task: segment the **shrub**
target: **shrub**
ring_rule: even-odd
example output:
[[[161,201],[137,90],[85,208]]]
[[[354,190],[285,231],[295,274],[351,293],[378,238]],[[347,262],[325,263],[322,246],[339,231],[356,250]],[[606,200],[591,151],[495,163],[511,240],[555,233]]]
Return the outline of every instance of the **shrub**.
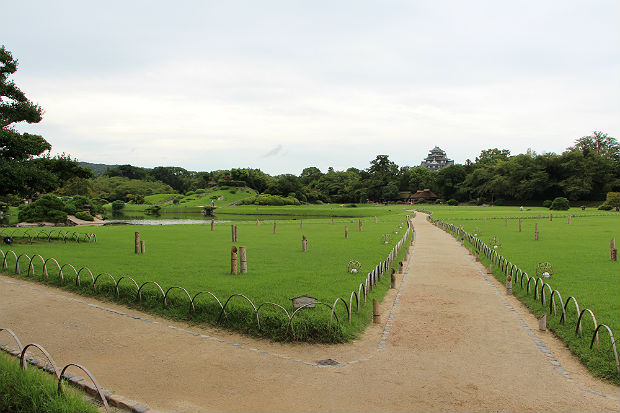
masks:
[[[552,201],[550,200],[545,200],[544,202],[543,200],[542,206],[546,208],[550,208],[552,204]]]
[[[285,205],[301,205],[301,202],[295,198],[288,197],[284,197],[277,195],[262,194],[256,196],[250,197],[243,199],[238,202],[239,205],[253,205],[251,204],[260,205],[282,206]]]
[[[605,204],[601,204],[598,208],[598,210],[602,210],[607,211],[614,209],[613,208],[612,206],[604,203]]]
[[[447,204],[451,206],[458,206],[458,201],[455,199],[451,199],[447,201]]]
[[[94,220],[93,216],[89,213],[84,211],[79,211],[75,213],[75,217],[78,219],[80,219],[86,221],[92,221]]]
[[[570,206],[568,199],[563,197],[556,197],[553,201],[549,209],[554,210],[567,210],[571,207]]]
[[[125,207],[125,203],[121,200],[117,200],[113,202],[112,203],[112,210],[115,211],[119,211]]]
[[[65,206],[61,199],[49,194],[43,196],[36,201],[24,206],[19,210],[18,219],[21,222],[30,222],[47,221],[57,223],[66,221],[67,213],[65,210]]]
[[[229,193],[234,194],[237,192],[237,191],[233,189],[234,190],[229,190]]]
[[[202,194],[206,192],[205,189],[197,189],[195,192],[195,194]]]
[[[346,204],[345,207],[350,208],[354,208],[358,206],[355,204]]]
[[[620,207],[620,192],[608,192],[606,196],[606,200],[604,204],[609,206],[613,208],[615,207],[616,208]]]
[[[419,198],[414,201],[415,204],[422,204],[426,202],[427,201],[423,198]]]
[[[195,195],[196,192],[194,191],[189,191],[185,193],[185,196],[189,196],[187,197],[194,195]]]
[[[441,199],[437,199],[435,202],[435,204],[442,204],[446,201],[445,200],[440,198]]]

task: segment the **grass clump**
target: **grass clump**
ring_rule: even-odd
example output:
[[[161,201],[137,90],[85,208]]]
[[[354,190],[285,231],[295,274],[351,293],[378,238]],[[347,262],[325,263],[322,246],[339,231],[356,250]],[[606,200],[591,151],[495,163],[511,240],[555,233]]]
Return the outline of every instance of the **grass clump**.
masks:
[[[58,394],[55,377],[31,367],[27,371],[21,370],[18,359],[13,359],[0,351],[0,411],[5,412],[85,412],[94,413],[98,411],[97,406],[85,399],[86,395],[67,385],[63,385],[64,394]]]

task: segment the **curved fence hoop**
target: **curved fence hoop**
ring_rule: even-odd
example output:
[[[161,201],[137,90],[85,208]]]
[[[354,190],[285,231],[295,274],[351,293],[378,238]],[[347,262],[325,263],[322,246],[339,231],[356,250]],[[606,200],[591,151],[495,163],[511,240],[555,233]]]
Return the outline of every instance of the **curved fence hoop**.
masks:
[[[164,308],[167,304],[167,297],[170,291],[174,289],[178,289],[184,291],[190,302],[190,304],[192,311],[195,311],[191,296],[190,295],[185,288],[178,286],[172,286],[167,289],[164,295],[164,299],[163,300]]]
[[[95,290],[96,292],[96,284],[98,280],[101,276],[106,276],[111,279],[114,286],[116,290],[116,287],[117,283],[115,279],[111,274],[107,273],[103,272],[105,273],[100,273],[94,278],[92,286],[94,292]]]
[[[144,286],[148,285],[149,284],[153,284],[157,286],[162,295],[162,300],[165,295],[165,294],[162,288],[157,282],[153,281],[148,281],[144,283],[138,288],[137,294],[137,298],[140,303],[141,301],[141,292]]]
[[[29,347],[34,347],[38,349],[42,352],[49,362],[53,369],[55,374],[56,374],[57,378],[61,378],[56,365],[53,359],[49,353],[41,346],[35,343],[30,343],[23,347],[20,354],[20,364],[22,369],[26,370],[27,366],[25,358],[26,352]]]
[[[350,296],[349,305],[349,306],[352,310],[352,302],[354,295],[356,299],[356,309],[357,313],[359,313],[360,303],[359,295],[354,291],[352,291]]]
[[[194,308],[194,302],[196,298],[200,295],[204,293],[208,294],[214,298],[217,302],[222,310],[223,310],[223,306],[221,302],[219,299],[217,299],[219,298],[209,291],[208,291],[204,290],[206,291],[201,291],[194,295],[194,296],[191,300],[191,308]],[[224,315],[226,316],[225,312]]]
[[[93,375],[84,367],[78,364],[74,363],[70,363],[63,367],[63,368],[58,379],[58,393],[63,395],[63,389],[62,385],[65,372],[69,367],[74,366],[82,370],[87,375],[94,385],[97,392],[103,404],[107,413],[109,410],[109,406],[107,402],[106,398],[100,386]]]
[[[120,294],[118,286],[123,279],[128,279],[132,281],[136,288],[136,292],[139,288],[139,287],[137,283],[132,277],[128,276],[122,276],[117,282],[116,280],[115,287],[116,296],[118,299]]]
[[[259,332],[261,329],[259,316],[259,312],[262,307],[266,305],[273,306],[282,309],[285,313],[288,321],[289,319],[290,321],[290,316],[287,310],[282,306],[276,303],[270,302],[264,302],[257,307],[255,314],[256,319]],[[288,330],[288,323],[287,325],[287,332]]]
[[[44,265],[45,261],[41,255],[37,254],[35,254],[30,260],[28,267],[28,271],[27,276],[29,276],[32,269],[33,276],[35,274],[33,261],[36,257],[39,257],[43,265]],[[44,275],[42,269],[42,276]]]
[[[583,315],[587,312],[591,315],[594,324],[595,332],[596,330],[595,336],[597,344],[597,350],[599,345],[599,340],[597,331],[598,327],[597,321],[594,314],[590,309],[586,308],[581,311],[577,323],[576,333],[582,334],[582,323],[581,323]]]
[[[575,305],[577,312],[579,318],[580,311],[578,303],[575,297],[571,296],[567,298],[565,303],[563,307],[563,315],[560,321],[561,323],[567,321],[566,315],[566,311],[569,301],[572,299]]]
[[[76,285],[79,286],[81,285],[80,279],[80,275],[83,270],[86,270],[89,274],[91,278],[91,282],[93,286],[95,281],[95,280],[91,271],[88,267],[83,267],[78,270],[76,277]]]
[[[222,308],[222,309],[218,318],[217,322],[219,322],[223,313],[224,313],[226,307],[232,298],[238,296],[244,298],[253,307],[255,314],[257,310],[255,305],[254,304],[249,298],[242,294],[232,294],[227,300]]]
[[[594,343],[595,339],[597,340],[597,350],[598,348],[598,331],[601,327],[605,327],[609,334],[611,342],[611,345],[610,349],[613,349],[614,356],[617,369],[619,376],[620,374],[620,364],[617,350],[616,345],[616,340],[615,340],[611,329],[605,324],[601,324],[595,330],[591,341],[590,348],[591,350]]]
[[[530,283],[533,281],[535,281],[535,279],[534,277],[530,277],[528,276],[527,278],[526,291],[528,295],[530,292]]]
[[[338,302],[342,302],[345,306],[347,312],[349,324],[351,321],[351,313],[350,308],[347,304],[346,301],[339,297],[335,300],[335,301],[332,307],[332,309],[330,317],[329,327],[331,330],[332,320],[333,322],[333,317],[335,313],[336,306]]]
[[[43,270],[46,278],[49,278],[48,270],[47,265],[48,261],[53,261],[56,265],[60,276],[61,268],[61,267],[57,260],[51,257],[45,260]]]
[[[562,306],[562,304],[563,300],[559,291],[557,290],[553,290],[550,297],[550,310],[549,308],[550,313],[552,312],[555,316],[556,312],[555,302],[555,298],[556,294],[559,297],[560,305],[562,312],[561,320],[565,319],[565,315],[564,306]]]
[[[20,267],[19,266],[19,262],[22,257],[26,257],[30,262],[30,257],[25,253],[23,253],[18,256],[17,256],[16,260],[15,273],[19,275],[21,275]]]
[[[300,310],[309,306],[316,305],[322,305],[327,307],[331,309],[332,311],[332,307],[328,304],[319,301],[315,301],[306,304],[297,308],[291,315],[289,322],[288,328],[290,328],[294,336],[295,336],[292,322],[295,316]],[[338,322],[339,322],[338,316],[334,313]]]
[[[0,328],[0,331],[5,331],[10,335],[11,335],[16,342],[17,343],[19,352],[20,352],[23,350],[23,346],[20,341],[16,334],[11,330],[7,328]]]
[[[366,296],[366,291],[367,291],[364,285],[364,283],[360,283],[358,290],[358,297],[359,297],[363,296],[361,295],[362,291],[363,293],[364,304],[366,304],[367,294]]]
[[[543,281],[541,285],[541,302],[542,306],[545,306],[546,301],[545,300],[545,287],[547,287],[551,294],[553,294],[553,290],[549,284]]]
[[[61,277],[61,281],[64,281],[64,271],[63,273],[64,268],[68,266],[69,267],[73,270],[76,278],[77,280],[77,271],[73,265],[71,264],[65,263],[67,264],[63,264],[60,268],[60,272],[59,273]]]

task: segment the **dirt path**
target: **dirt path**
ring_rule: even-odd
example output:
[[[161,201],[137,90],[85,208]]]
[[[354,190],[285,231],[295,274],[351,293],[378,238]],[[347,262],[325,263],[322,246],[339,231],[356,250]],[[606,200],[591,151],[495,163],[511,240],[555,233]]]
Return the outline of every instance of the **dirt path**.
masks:
[[[12,328],[23,341],[43,344],[59,363],[74,361],[87,366],[105,388],[147,404],[154,410],[179,411],[619,411],[618,387],[594,379],[551,333],[536,330],[537,322],[514,297],[506,297],[499,283],[482,275],[482,269],[453,238],[431,225],[419,214],[415,221],[418,241],[404,278],[382,304],[382,325],[372,325],[360,340],[346,345],[286,345],[253,339],[213,328],[202,328],[138,313],[110,303],[104,303],[8,277],[0,276],[0,327]],[[315,362],[329,358],[339,361],[339,366],[319,367]]]

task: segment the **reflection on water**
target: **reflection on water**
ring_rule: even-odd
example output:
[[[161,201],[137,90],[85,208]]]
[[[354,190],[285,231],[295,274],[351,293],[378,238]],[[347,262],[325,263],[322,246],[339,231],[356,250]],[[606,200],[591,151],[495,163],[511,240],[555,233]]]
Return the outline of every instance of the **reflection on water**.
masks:
[[[228,214],[221,216],[205,216],[200,213],[176,213],[146,214],[139,212],[114,212],[104,216],[107,225],[120,225],[124,224],[141,225],[164,225],[187,224],[201,224],[205,225],[213,220],[216,223],[247,221],[255,221],[259,218],[261,221],[272,220],[297,220],[302,216],[280,215],[272,215],[268,216],[254,215],[244,215]],[[312,217],[302,217],[309,220]]]

